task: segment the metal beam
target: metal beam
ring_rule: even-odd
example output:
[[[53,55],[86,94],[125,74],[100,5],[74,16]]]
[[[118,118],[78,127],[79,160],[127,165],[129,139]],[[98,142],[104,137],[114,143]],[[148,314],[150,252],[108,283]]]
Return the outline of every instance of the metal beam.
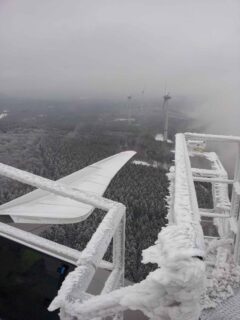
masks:
[[[121,223],[121,220],[124,219],[126,209],[124,205],[118,203],[118,205],[109,210],[101,223],[83,251],[82,252],[77,262],[78,267],[67,276],[58,292],[58,294],[51,303],[48,309],[50,312],[59,308],[64,308],[66,304],[69,299],[76,298],[86,291],[94,275],[96,270],[100,263],[118,227]],[[116,268],[122,269],[122,265],[114,265],[115,269]],[[121,260],[122,262],[124,258],[119,257],[117,260],[117,264]],[[124,254],[124,250],[118,254]]]
[[[200,177],[194,176],[193,179],[194,181],[199,182],[205,182],[214,183],[218,183],[233,184],[234,182],[234,180],[228,179],[214,178]]]
[[[18,228],[11,226],[5,224],[0,222],[0,236],[13,241],[21,244],[25,246],[48,255],[62,260],[70,263],[77,266],[77,262],[82,252],[65,246],[55,242],[41,237],[26,231],[18,229]],[[114,269],[112,263],[103,260],[100,264],[99,267],[103,269],[110,270]]]
[[[205,217],[218,218],[230,218],[230,214],[213,213],[207,212],[203,212],[201,211],[199,212],[201,217]]]
[[[192,138],[200,140],[209,141],[230,142],[234,142],[240,143],[240,138],[239,136],[221,135],[205,134],[197,133],[193,133],[187,132],[186,131],[185,136],[188,139],[192,139]]]

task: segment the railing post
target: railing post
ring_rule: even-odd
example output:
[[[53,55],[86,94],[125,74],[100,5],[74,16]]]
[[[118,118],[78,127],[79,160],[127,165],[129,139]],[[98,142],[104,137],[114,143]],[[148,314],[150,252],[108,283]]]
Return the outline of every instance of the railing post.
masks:
[[[126,208],[125,211],[118,227],[113,238],[113,269],[114,271],[116,267],[116,271],[120,273],[120,277],[117,285],[115,289],[119,288],[124,286],[124,282],[125,264],[125,233],[126,213]],[[119,312],[114,316],[114,320],[122,320],[123,318],[123,312]]]

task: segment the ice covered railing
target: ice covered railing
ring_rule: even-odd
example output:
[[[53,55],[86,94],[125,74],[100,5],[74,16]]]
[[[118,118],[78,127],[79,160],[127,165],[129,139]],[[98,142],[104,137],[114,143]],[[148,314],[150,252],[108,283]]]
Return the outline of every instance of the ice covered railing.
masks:
[[[235,228],[236,236],[234,242],[235,258],[238,262],[239,234],[239,219],[238,215],[240,190],[239,179],[240,175],[239,164],[239,156],[237,161],[234,180],[229,180],[225,172],[222,168],[217,157],[207,154],[213,164],[211,170],[195,170],[191,168],[188,149],[186,140],[191,139],[191,153],[194,149],[194,144],[197,145],[197,152],[203,152],[206,140],[212,140],[237,142],[239,147],[240,138],[231,137],[191,134],[176,134],[175,167],[169,172],[170,186],[170,195],[168,199],[169,209],[168,215],[169,225],[160,232],[155,245],[143,251],[143,263],[155,263],[158,267],[148,275],[146,279],[139,283],[129,287],[122,288],[109,292],[104,289],[100,296],[92,297],[82,292],[86,289],[79,280],[83,276],[78,268],[69,275],[64,282],[56,298],[49,308],[53,310],[60,307],[62,319],[95,319],[109,316],[117,318],[125,309],[140,310],[151,319],[192,320],[199,319],[202,307],[200,302],[205,292],[205,250],[203,233],[200,223],[200,216],[206,216],[223,219],[228,218],[229,214],[219,211],[219,206],[224,205],[224,211],[229,203],[226,194],[226,184],[233,183],[234,187],[230,212],[232,224]],[[194,181],[209,182],[213,184],[216,192],[216,210],[211,212],[200,212],[197,201]],[[229,252],[226,246],[232,246],[231,239],[226,238],[227,234],[223,234],[223,239],[215,241],[208,249],[210,251],[216,249],[217,251],[215,272],[212,273],[213,279],[220,282],[222,290],[218,293],[220,297],[224,286],[219,273],[223,274],[222,270],[227,270],[226,260]],[[229,280],[233,279],[231,272],[229,272]]]
[[[201,310],[200,299],[204,289],[204,281],[205,265],[203,260],[205,254],[203,234],[200,224],[200,219],[196,197],[184,135],[180,134],[176,136],[176,146],[175,169],[170,175],[171,182],[170,189],[171,194],[169,200],[169,225],[160,232],[155,245],[143,251],[143,263],[151,263],[158,264],[156,270],[150,273],[145,280],[137,284],[109,292],[102,292],[100,296],[92,297],[79,294],[87,288],[80,286],[79,278],[83,277],[78,268],[69,275],[64,282],[57,297],[50,306],[50,311],[60,307],[62,318],[87,319],[92,319],[110,316],[115,317],[118,313],[128,309],[140,310],[151,319],[198,320]],[[69,299],[74,291],[74,298]]]
[[[239,255],[240,224],[239,215],[239,207],[240,191],[239,187],[240,173],[240,137],[234,136],[229,136],[193,133],[185,133],[185,135],[190,157],[196,157],[203,160],[198,168],[192,168],[193,180],[210,184],[212,188],[212,192],[207,189],[213,201],[213,207],[203,208],[199,208],[200,215],[204,224],[205,239],[206,247],[206,293],[203,305],[205,309],[201,315],[201,319],[218,319],[221,313],[221,318],[228,319],[222,315],[226,315],[237,314],[238,306],[233,307],[232,302],[236,296],[240,297],[240,278]],[[224,168],[217,154],[209,150],[220,147],[225,156],[228,151],[228,143],[233,144],[237,147],[236,152],[235,170],[233,179],[229,179],[227,171]],[[232,185],[232,192],[230,195],[228,185]],[[212,229],[208,229],[209,224],[216,227]],[[208,164],[206,169],[204,162]],[[233,295],[235,296],[228,300]],[[215,231],[210,233],[208,231]]]
[[[85,249],[81,253],[57,244],[45,239],[39,241],[39,237],[19,231],[14,235],[14,228],[0,224],[0,233],[10,238],[56,256],[65,258],[69,262],[75,262],[76,269],[67,276],[55,299],[51,303],[49,310],[60,309],[60,319],[95,319],[110,316],[116,319],[121,317],[123,312],[128,309],[140,310],[151,319],[192,320],[198,320],[202,306],[200,302],[205,290],[205,250],[203,233],[200,222],[200,217],[206,217],[220,220],[217,224],[221,240],[217,236],[208,248],[208,252],[216,250],[215,259],[212,263],[216,266],[211,274],[213,280],[221,284],[221,289],[217,294],[221,297],[224,284],[218,274],[227,274],[230,281],[236,279],[226,263],[230,252],[234,250],[235,262],[238,262],[239,250],[239,236],[240,222],[239,218],[240,176],[240,169],[239,150],[240,138],[186,133],[176,135],[175,165],[171,169],[169,175],[170,181],[168,203],[168,226],[162,229],[154,245],[143,251],[143,263],[153,263],[157,265],[156,270],[150,273],[145,280],[132,286],[122,288],[124,275],[124,238],[125,208],[122,204],[114,202],[89,192],[83,192],[49,180],[0,164],[0,174],[31,185],[61,196],[102,209],[107,212],[105,217]],[[209,140],[238,143],[238,154],[234,179],[229,179],[216,154],[203,151]],[[194,181],[207,182],[211,183],[213,187],[214,208],[205,210],[199,209],[194,185]],[[88,294],[87,290],[97,267],[105,267],[112,271],[100,295],[94,296]],[[195,155],[206,157],[211,163],[211,169],[191,168],[189,155]],[[113,264],[107,263],[101,260],[112,238],[113,238]],[[231,203],[228,194],[227,184],[233,184]],[[230,227],[225,229],[226,221],[229,221]],[[224,286],[229,287],[229,282]]]
[[[109,200],[94,193],[81,191],[80,189],[72,188],[60,182],[50,180],[0,163],[0,173],[1,175],[38,188],[56,195],[98,208],[107,212],[105,216],[87,245],[85,249],[81,252],[56,243],[8,225],[4,223],[0,223],[0,235],[4,237],[53,256],[72,263],[76,266],[75,270],[68,275],[59,291],[57,297],[51,302],[50,310],[60,309],[60,319],[67,319],[71,317],[71,313],[68,312],[73,304],[80,301],[91,298],[92,295],[85,293],[98,267],[111,271],[110,275],[105,283],[102,293],[107,293],[122,286],[124,281],[124,264],[125,242],[125,212],[126,208],[122,204]],[[112,239],[113,239],[113,262],[111,263],[102,260]],[[135,153],[131,153],[127,158],[131,157]],[[121,313],[117,315],[121,318]]]
[[[217,135],[193,133],[185,133],[186,141],[191,141],[191,145],[195,140],[198,144],[200,140],[207,148],[209,142],[220,143],[222,150],[226,151],[227,143],[236,145],[236,154],[235,169],[233,179],[229,179],[226,171],[223,167],[216,153],[212,152],[201,152],[202,156],[208,159],[211,164],[211,170],[201,169],[192,169],[194,181],[207,182],[212,184],[212,191],[214,208],[211,210],[207,209],[205,213],[201,208],[200,215],[202,216],[214,218],[214,222],[217,226],[220,238],[226,239],[231,238],[233,242],[234,261],[239,265],[240,235],[240,223],[239,214],[240,192],[240,137],[236,136]],[[232,185],[232,192],[231,199],[229,199],[228,185]]]

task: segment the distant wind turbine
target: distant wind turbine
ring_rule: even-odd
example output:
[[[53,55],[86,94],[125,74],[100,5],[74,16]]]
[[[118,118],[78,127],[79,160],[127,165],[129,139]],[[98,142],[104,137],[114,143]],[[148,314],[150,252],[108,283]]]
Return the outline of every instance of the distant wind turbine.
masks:
[[[168,121],[169,123],[168,114],[168,102],[171,98],[170,94],[168,93],[166,93],[163,97],[163,106],[162,106],[164,118],[164,128],[163,137],[163,141],[167,141],[168,139]]]

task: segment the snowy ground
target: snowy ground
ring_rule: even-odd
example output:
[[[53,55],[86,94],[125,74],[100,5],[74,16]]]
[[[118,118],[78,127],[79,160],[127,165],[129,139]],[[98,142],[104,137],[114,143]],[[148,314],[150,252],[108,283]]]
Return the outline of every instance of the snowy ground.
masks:
[[[158,133],[157,135],[156,133],[155,140],[156,141],[164,141],[163,134]],[[169,143],[173,143],[173,141],[169,139],[166,141]]]
[[[5,110],[4,112],[0,114],[0,119],[2,119],[8,116],[8,114]]]
[[[129,121],[130,122],[134,122],[135,120],[135,118],[117,118],[113,120],[116,122],[125,122]]]
[[[167,170],[169,169],[168,164],[166,163],[162,163],[155,161],[154,160],[152,164],[151,164],[145,161],[138,160],[134,160],[133,159],[132,164],[145,166],[149,167],[160,168]]]

